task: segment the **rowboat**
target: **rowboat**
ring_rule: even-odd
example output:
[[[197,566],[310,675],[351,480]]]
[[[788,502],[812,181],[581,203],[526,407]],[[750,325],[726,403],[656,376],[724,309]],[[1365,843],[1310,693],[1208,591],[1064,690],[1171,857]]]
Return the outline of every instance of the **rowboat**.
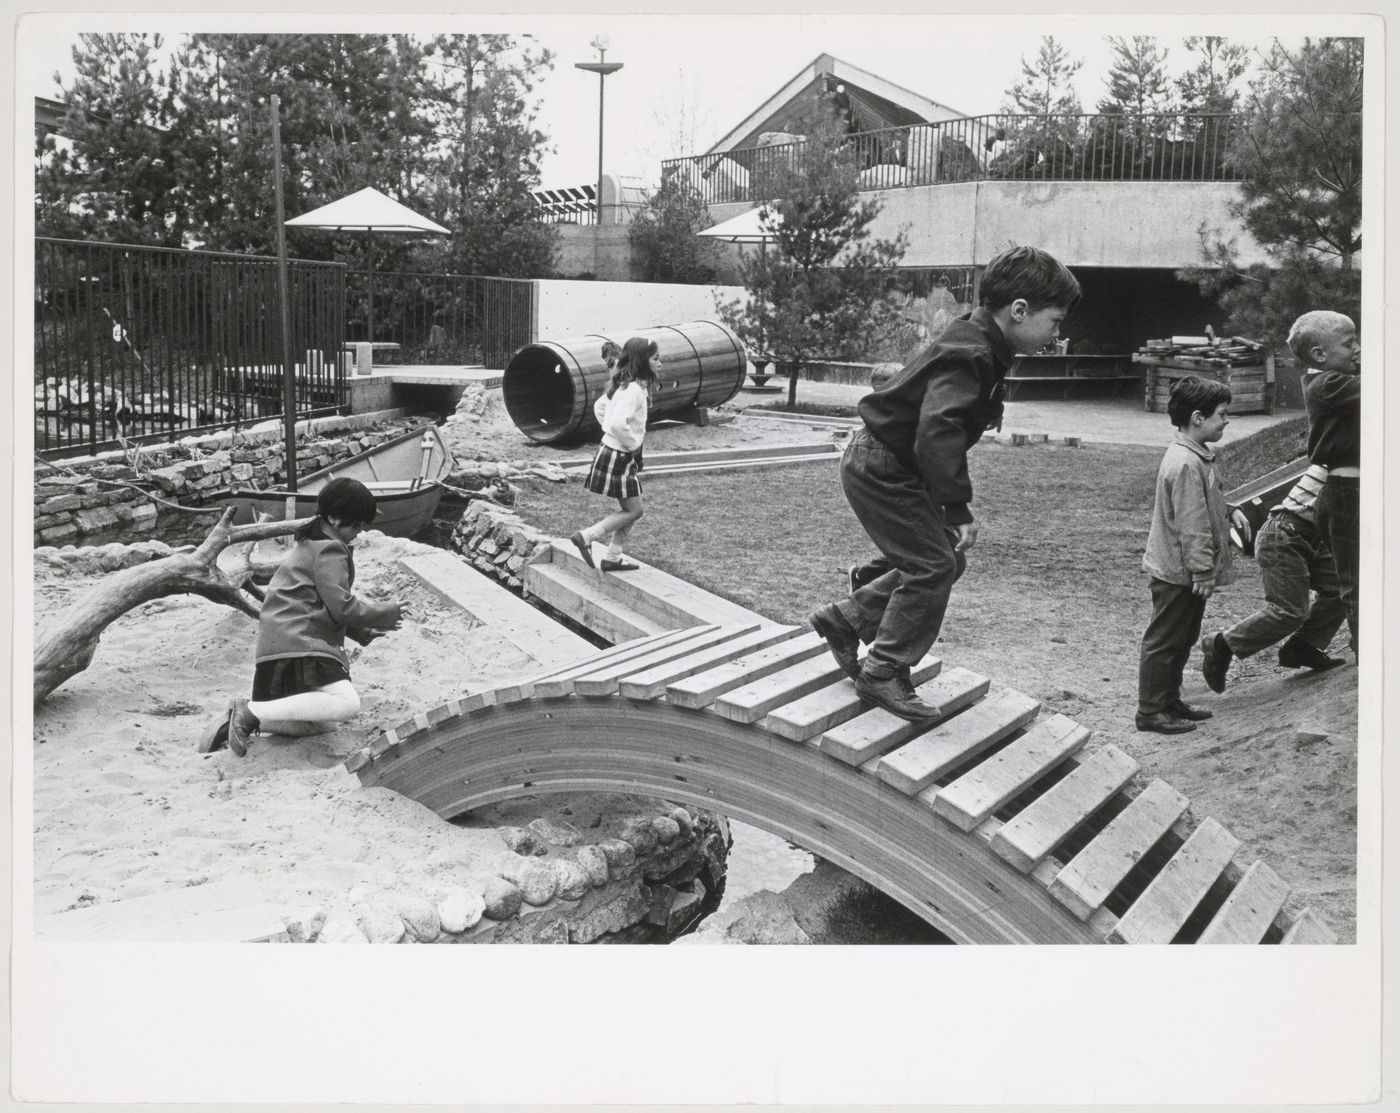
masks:
[[[317,493],[333,478],[350,478],[360,481],[375,495],[379,513],[371,528],[393,537],[411,537],[428,524],[445,490],[443,481],[451,472],[454,460],[437,426],[429,425],[411,429],[388,441],[299,478],[292,517],[307,517],[315,515]],[[245,524],[257,521],[260,515],[268,515],[273,520],[285,520],[289,494],[283,487],[260,489],[237,489],[214,496],[212,502],[237,507],[234,524]]]

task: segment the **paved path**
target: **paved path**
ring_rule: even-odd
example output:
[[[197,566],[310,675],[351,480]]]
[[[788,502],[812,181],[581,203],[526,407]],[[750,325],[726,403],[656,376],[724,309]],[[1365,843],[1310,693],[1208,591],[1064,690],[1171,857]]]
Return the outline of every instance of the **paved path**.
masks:
[[[1166,414],[1144,412],[1140,397],[1113,399],[1091,399],[1014,401],[1006,404],[1002,433],[1048,434],[1053,438],[1078,435],[1086,442],[1158,446],[1170,444],[1174,431]],[[799,403],[852,406],[868,391],[867,387],[811,382],[799,381],[797,395]],[[1302,410],[1280,410],[1273,414],[1234,415],[1221,443],[1227,444],[1284,421],[1304,416]],[[741,390],[731,404],[743,407],[784,401],[787,394]]]

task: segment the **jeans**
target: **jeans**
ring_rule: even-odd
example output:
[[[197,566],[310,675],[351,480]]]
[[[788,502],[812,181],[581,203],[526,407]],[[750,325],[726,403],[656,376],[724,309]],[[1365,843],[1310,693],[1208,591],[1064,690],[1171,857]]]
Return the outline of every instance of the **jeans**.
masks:
[[[1152,577],[1151,582],[1153,615],[1141,642],[1139,676],[1139,712],[1145,715],[1160,713],[1181,697],[1180,690],[1186,662],[1200,633],[1206,600],[1195,594],[1190,586],[1171,583]]]
[[[1333,555],[1350,634],[1350,642],[1353,653],[1357,651],[1359,554],[1359,479],[1331,476],[1324,485],[1315,505],[1316,524]]]
[[[1265,605],[1224,632],[1233,654],[1244,659],[1294,634],[1319,650],[1325,650],[1347,615],[1332,555],[1315,526],[1287,512],[1270,514],[1260,529],[1254,547],[1263,585]],[[1310,588],[1317,596],[1310,603]]]
[[[920,476],[908,470],[885,446],[863,430],[856,432],[842,457],[841,472],[843,491],[861,525],[892,569],[837,604],[838,611],[870,647],[863,669],[871,678],[888,678],[906,671],[926,655],[938,636],[953,585],[965,566],[965,558],[952,547],[955,534],[947,525],[943,506],[934,502]]]

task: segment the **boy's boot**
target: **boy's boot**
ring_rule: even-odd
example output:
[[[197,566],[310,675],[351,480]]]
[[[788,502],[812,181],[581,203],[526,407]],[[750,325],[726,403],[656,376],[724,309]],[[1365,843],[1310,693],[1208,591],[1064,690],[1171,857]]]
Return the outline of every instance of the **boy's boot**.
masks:
[[[1226,676],[1233,654],[1224,636],[1223,630],[1204,636],[1200,644],[1202,655],[1202,674],[1209,688],[1216,693],[1223,693],[1226,686]]]
[[[1288,668],[1307,668],[1320,671],[1330,669],[1344,664],[1344,659],[1332,657],[1295,634],[1285,641],[1278,651],[1279,665]]]
[[[872,676],[863,669],[855,681],[856,691],[860,697],[905,720],[916,722],[933,722],[941,717],[940,710],[917,695],[909,675],[903,672],[890,677]]]
[[[1178,734],[1196,730],[1195,722],[1180,718],[1167,711],[1146,714],[1140,711],[1135,714],[1135,726],[1138,731],[1148,731],[1165,734]]]
[[[1176,718],[1195,722],[1204,721],[1213,717],[1213,711],[1194,705],[1190,704],[1183,700],[1177,699],[1168,705],[1166,709],[1168,713]]]
[[[809,618],[809,626],[826,641],[834,659],[846,675],[856,681],[862,673],[858,658],[860,642],[857,634],[835,604],[829,604],[814,612]]]

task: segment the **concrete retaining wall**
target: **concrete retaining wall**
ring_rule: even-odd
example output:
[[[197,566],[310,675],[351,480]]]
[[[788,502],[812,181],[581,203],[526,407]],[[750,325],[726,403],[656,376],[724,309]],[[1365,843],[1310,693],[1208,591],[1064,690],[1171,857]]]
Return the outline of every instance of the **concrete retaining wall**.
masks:
[[[537,284],[537,340],[558,340],[604,332],[622,332],[703,319],[719,320],[715,305],[716,294],[725,299],[744,296],[744,288],[736,286],[708,286],[658,283],[539,280]]]

